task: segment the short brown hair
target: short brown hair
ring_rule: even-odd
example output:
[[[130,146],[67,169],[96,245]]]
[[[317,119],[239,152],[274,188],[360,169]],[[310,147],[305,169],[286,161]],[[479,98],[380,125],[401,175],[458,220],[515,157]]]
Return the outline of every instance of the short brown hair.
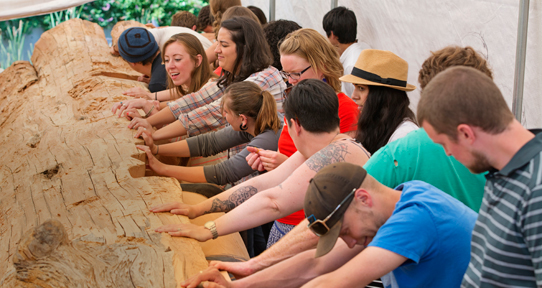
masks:
[[[257,16],[249,9],[245,7],[239,6],[234,6],[229,8],[223,13],[222,17],[222,21],[224,21],[230,19],[234,17],[247,17],[253,19],[256,23],[260,23],[260,22]]]
[[[481,128],[485,133],[496,134],[501,133],[513,121],[514,117],[500,91],[490,77],[475,68],[462,66],[456,66],[447,69],[434,77],[422,91],[417,111],[418,123],[423,124],[426,120],[439,134],[444,133],[453,140],[457,140],[457,125],[465,124]]]
[[[207,5],[203,7],[202,7],[197,17],[197,29],[198,31],[202,31],[208,26],[212,26],[214,21],[214,17],[213,16],[210,12],[210,7],[211,6]]]
[[[280,55],[292,55],[294,54],[307,60],[313,69],[323,73],[327,83],[337,92],[341,92],[341,82],[339,79],[343,74],[344,69],[340,61],[340,57],[336,49],[330,44],[328,40],[314,29],[304,28],[290,33],[280,45],[279,49]]]
[[[188,11],[179,11],[172,16],[171,26],[175,26],[184,27],[191,29],[195,26],[197,25],[197,19],[195,15]]]
[[[429,82],[429,81],[439,73],[452,66],[465,66],[472,67],[486,74],[490,78],[492,79],[492,72],[488,65],[487,61],[471,47],[449,46],[435,52],[431,52],[432,55],[424,61],[420,70],[418,80],[422,90]]]

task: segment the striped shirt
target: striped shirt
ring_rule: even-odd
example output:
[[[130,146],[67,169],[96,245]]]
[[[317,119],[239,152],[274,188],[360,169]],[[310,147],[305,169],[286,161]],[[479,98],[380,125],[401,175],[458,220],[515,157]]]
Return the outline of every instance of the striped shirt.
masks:
[[[500,171],[493,170],[488,173],[484,196],[477,221],[473,230],[471,248],[471,259],[461,287],[542,287],[542,133],[538,133],[515,154],[507,165]]]
[[[224,128],[226,124],[226,119],[222,116],[220,103],[224,90],[219,88],[216,81],[211,81],[202,87],[199,91],[186,95],[179,99],[168,104],[175,118],[179,120],[186,129],[189,136],[197,135],[219,129]],[[256,84],[263,90],[270,92],[276,100],[278,113],[283,113],[282,106],[283,99],[282,92],[286,89],[286,85],[279,72],[276,68],[271,66],[261,71],[253,74],[243,81],[250,81]]]

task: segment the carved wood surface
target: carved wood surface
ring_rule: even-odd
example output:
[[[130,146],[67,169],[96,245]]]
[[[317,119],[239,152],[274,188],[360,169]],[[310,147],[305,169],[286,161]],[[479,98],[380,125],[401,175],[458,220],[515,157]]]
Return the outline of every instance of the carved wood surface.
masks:
[[[0,287],[178,287],[181,281],[208,266],[199,243],[193,239],[175,238],[152,231],[163,224],[188,222],[188,218],[167,213],[152,214],[148,210],[149,206],[172,201],[182,201],[182,192],[176,180],[162,177],[145,177],[145,155],[134,146],[142,141],[133,138],[134,131],[126,128],[128,121],[112,115],[110,110],[114,102],[126,99],[121,92],[140,83],[132,81],[139,75],[119,58],[110,55],[103,31],[99,26],[90,22],[74,19],[44,33],[36,44],[32,60],[34,66],[27,62],[17,62],[0,74]]]

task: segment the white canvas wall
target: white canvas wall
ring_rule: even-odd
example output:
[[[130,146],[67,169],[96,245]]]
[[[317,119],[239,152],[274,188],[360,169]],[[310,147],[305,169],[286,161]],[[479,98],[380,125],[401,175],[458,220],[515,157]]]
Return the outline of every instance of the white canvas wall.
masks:
[[[94,0],[38,0],[40,1],[32,0],[0,0],[0,21],[39,15],[46,14],[67,9],[73,7],[81,5],[85,3],[93,1]]]
[[[418,86],[417,75],[423,61],[434,51],[449,45],[471,46],[486,57],[494,72],[494,79],[501,90],[510,107],[512,107],[519,4],[519,0],[367,0],[360,1],[349,0],[338,0],[339,6],[346,6],[356,13],[358,24],[358,39],[369,44],[372,48],[392,51],[409,62],[409,75],[408,82]],[[530,6],[525,78],[523,123],[527,128],[542,127],[542,0],[530,0]],[[305,28],[313,28],[325,35],[321,22],[324,15],[331,8],[331,0],[276,0],[276,19],[286,19],[295,21]],[[244,6],[253,5],[261,8],[268,17],[269,7],[269,0],[242,0]],[[419,89],[408,93],[415,111],[420,93]]]

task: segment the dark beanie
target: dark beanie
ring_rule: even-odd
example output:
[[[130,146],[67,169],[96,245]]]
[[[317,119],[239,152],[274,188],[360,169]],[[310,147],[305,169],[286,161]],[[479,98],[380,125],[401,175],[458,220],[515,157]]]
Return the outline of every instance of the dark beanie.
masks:
[[[153,56],[158,51],[159,47],[154,38],[154,37],[147,29],[139,27],[135,27],[127,29],[123,32],[119,38],[118,43],[118,50],[122,58],[130,63],[134,63],[141,62]]]

